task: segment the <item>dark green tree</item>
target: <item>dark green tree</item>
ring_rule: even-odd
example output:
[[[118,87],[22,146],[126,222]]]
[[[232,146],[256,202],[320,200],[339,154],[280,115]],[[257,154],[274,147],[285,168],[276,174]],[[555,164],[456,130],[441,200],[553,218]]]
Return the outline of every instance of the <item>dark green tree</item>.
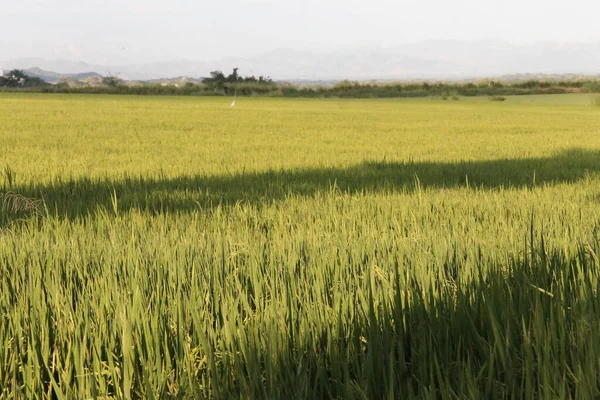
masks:
[[[218,70],[210,72],[210,77],[204,78],[202,81],[202,83],[208,86],[215,87],[221,87],[226,80],[225,76],[221,71]]]
[[[209,77],[203,79],[202,83],[210,87],[222,88],[227,85],[231,88],[231,84],[242,83],[270,84],[274,83],[270,78],[261,76],[257,79],[255,76],[243,77],[238,73],[239,69],[235,67],[230,75],[226,76],[220,71],[212,71]]]
[[[21,87],[25,86],[28,78],[23,70],[14,69],[7,74],[5,79],[4,77],[0,83],[1,85],[7,87]]]
[[[243,78],[240,77],[238,73],[239,68],[233,68],[233,71],[226,79],[228,83],[236,83],[240,81],[243,81]]]
[[[119,78],[115,76],[110,75],[103,78],[102,79],[102,83],[107,86],[114,87],[116,87],[123,83],[122,79]]]

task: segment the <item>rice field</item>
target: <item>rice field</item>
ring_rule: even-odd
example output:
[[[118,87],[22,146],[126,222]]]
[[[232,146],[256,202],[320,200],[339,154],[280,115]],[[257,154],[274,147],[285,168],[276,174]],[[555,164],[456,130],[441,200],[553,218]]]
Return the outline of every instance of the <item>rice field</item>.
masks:
[[[226,99],[198,98],[13,94],[3,93],[0,102],[0,399],[199,399],[323,399],[463,399],[468,398],[587,399],[600,397],[600,111],[585,94],[511,97],[501,103],[482,98],[447,101],[426,99],[368,100],[239,98],[234,109]]]

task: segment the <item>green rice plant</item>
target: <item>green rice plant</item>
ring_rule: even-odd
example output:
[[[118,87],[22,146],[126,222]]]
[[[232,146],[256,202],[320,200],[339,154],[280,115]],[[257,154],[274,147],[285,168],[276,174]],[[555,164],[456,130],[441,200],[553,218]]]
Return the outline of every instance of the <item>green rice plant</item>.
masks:
[[[5,166],[4,173],[5,183],[8,188],[10,188],[14,185],[15,181],[15,173],[9,166]]]
[[[600,179],[600,115],[587,107],[588,95],[513,98],[500,109],[484,99],[462,98],[460,105],[422,100],[327,100],[239,99],[234,109],[220,99],[0,94],[1,107],[12,112],[0,114],[0,152],[13,178],[2,186],[0,248],[0,398],[527,398],[600,398],[600,345],[594,333],[599,329]]]

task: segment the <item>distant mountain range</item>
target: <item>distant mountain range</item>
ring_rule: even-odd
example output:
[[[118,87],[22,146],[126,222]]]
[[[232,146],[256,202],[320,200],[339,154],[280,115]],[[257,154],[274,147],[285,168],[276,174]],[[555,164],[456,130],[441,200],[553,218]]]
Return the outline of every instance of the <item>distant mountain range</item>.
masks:
[[[52,83],[56,83],[62,78],[68,78],[78,80],[83,80],[92,77],[102,78],[103,76],[95,72],[69,73],[64,74],[50,71],[43,70],[37,67],[23,69],[25,74],[32,77],[37,77],[42,79],[47,82]]]
[[[228,74],[233,67],[238,67],[242,75],[264,75],[279,80],[325,80],[348,79],[364,80],[377,79],[456,79],[524,73],[539,73],[554,74],[567,73],[600,74],[600,42],[584,43],[542,43],[520,46],[500,41],[477,41],[432,40],[390,48],[370,47],[357,50],[343,50],[327,53],[281,49],[251,57],[232,57],[215,61],[201,61],[183,60],[110,66],[90,64],[66,60],[49,60],[38,58],[17,59],[0,62],[0,67],[5,69],[21,68],[38,68],[43,74],[53,70],[59,75],[71,75],[93,72],[100,75],[115,75],[128,80],[144,80],[182,76],[197,77],[208,76],[210,71],[221,70]]]

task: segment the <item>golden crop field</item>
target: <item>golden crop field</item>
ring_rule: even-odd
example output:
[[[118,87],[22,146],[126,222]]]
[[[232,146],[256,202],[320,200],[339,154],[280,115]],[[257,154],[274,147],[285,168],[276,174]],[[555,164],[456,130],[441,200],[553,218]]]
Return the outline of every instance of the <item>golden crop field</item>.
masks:
[[[587,95],[522,96],[495,103],[482,98],[447,101],[426,99],[368,100],[239,98],[234,109],[224,98],[3,94],[0,102],[0,399],[29,398],[181,398],[355,399],[374,398],[596,398],[600,396],[600,269],[600,112]]]

